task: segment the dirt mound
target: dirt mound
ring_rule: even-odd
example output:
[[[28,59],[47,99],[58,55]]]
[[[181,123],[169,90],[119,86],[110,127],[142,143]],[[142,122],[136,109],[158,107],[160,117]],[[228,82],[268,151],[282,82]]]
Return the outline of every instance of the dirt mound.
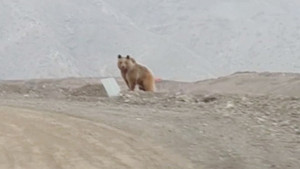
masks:
[[[9,81],[4,81],[0,82],[0,94],[5,95],[10,94],[14,94],[27,96],[38,97],[45,97],[58,98],[72,96],[106,96],[105,90],[100,82],[100,78],[67,78],[63,79],[38,79],[22,81],[21,80]]]
[[[180,92],[174,93],[167,93],[163,92],[159,93],[151,93],[140,91],[133,92],[129,91],[122,91],[120,99],[119,97],[120,102],[124,102],[129,104],[138,105],[153,105],[157,106],[168,107],[171,105],[174,107],[188,105],[186,106],[200,105],[204,103],[208,103],[212,102],[217,101],[220,96],[218,95],[197,95],[185,94]]]
[[[171,93],[176,92],[174,93],[179,92],[184,93],[187,88],[191,85],[191,83],[185,82],[174,81],[166,80],[162,80],[158,82],[156,82],[156,88],[158,92],[169,92]]]
[[[78,88],[74,89],[69,93],[73,96],[88,96],[92,97],[107,96],[104,86],[101,84],[86,84],[88,85],[83,85],[85,86]]]
[[[243,94],[266,95],[280,95],[289,96],[300,97],[300,74],[290,73],[272,73],[264,72],[266,73],[246,72],[240,72],[224,77],[219,77],[221,78],[207,80],[196,82],[191,85],[187,88],[186,92],[195,94],[204,93],[211,93],[232,94]]]
[[[179,93],[198,96],[196,95],[226,94],[232,94],[269,95],[279,95],[296,97],[300,97],[300,74],[286,73],[266,73],[244,72],[239,72],[229,76],[206,80],[192,83],[188,82],[183,82],[163,80],[156,83],[157,92],[160,93],[174,94]],[[44,97],[59,97],[72,96],[77,97],[82,96],[93,97],[106,96],[105,91],[100,81],[101,78],[68,78],[64,79],[40,79],[24,81],[0,81],[0,94],[10,94],[8,93]],[[115,78],[120,86],[123,92],[129,89],[121,78]]]

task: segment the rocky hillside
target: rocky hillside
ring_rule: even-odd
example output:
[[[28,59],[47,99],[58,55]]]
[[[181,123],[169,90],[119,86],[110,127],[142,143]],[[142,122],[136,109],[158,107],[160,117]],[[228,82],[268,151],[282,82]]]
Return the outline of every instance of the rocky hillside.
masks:
[[[217,77],[239,71],[249,70],[260,71],[279,71],[300,72],[299,58],[300,34],[300,2],[296,0],[285,1],[281,0],[268,0],[263,2],[258,0],[248,1],[233,0],[229,1],[217,0],[213,1],[205,0],[192,0],[188,1],[180,0],[169,1],[147,0],[142,1],[128,0],[88,0],[84,1],[78,0],[25,0],[12,1],[8,0],[2,0],[0,7],[0,79],[12,79],[61,77],[78,76],[104,76],[119,75],[115,62],[117,54],[131,54],[139,61],[149,66],[157,76],[165,79],[194,81],[205,78]]]

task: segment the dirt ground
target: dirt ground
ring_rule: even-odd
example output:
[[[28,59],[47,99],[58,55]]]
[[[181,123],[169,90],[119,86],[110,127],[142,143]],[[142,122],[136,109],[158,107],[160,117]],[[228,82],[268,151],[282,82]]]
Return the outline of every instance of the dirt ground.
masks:
[[[118,79],[122,89],[122,96],[115,98],[107,98],[98,78],[79,78],[19,81],[0,81],[0,168],[7,169],[39,169],[43,168],[56,169],[78,168],[125,169],[281,169],[285,168],[298,169],[300,165],[300,74],[272,73],[253,73],[249,72],[233,74],[227,77],[191,83],[168,81],[162,81],[157,84],[158,92],[154,93],[136,92],[128,92],[122,80]]]

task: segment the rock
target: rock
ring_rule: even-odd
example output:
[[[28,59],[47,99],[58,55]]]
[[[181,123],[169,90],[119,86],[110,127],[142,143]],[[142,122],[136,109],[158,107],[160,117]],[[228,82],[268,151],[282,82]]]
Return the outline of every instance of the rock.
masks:
[[[242,101],[247,101],[250,100],[246,97],[242,97]]]
[[[26,94],[22,96],[26,97],[30,97],[30,95]]]
[[[290,122],[287,120],[282,122],[281,121],[280,126],[286,126],[290,125]]]
[[[175,98],[178,98],[176,99],[182,102],[190,102],[191,100],[191,98],[186,95],[181,95]]]
[[[127,94],[123,95],[127,98],[132,98],[132,95]]]
[[[206,96],[201,100],[206,103],[212,102],[217,100],[217,98],[213,96]]]
[[[226,108],[229,109],[234,108],[236,106],[231,102],[227,102]]]
[[[257,117],[257,120],[261,122],[265,122],[266,120],[262,118]]]

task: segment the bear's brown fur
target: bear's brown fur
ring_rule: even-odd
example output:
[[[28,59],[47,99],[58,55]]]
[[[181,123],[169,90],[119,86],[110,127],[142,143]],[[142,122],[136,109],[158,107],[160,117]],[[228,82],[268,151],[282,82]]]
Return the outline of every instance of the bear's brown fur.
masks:
[[[122,55],[118,55],[118,68],[120,69],[121,73],[121,74],[127,85],[129,89],[129,90],[133,91],[134,90],[136,85],[138,85],[140,90],[146,91],[150,91],[154,92],[155,90],[155,81],[153,75],[149,69],[144,66],[137,63],[134,58],[133,58],[128,55],[125,57],[120,56]]]

